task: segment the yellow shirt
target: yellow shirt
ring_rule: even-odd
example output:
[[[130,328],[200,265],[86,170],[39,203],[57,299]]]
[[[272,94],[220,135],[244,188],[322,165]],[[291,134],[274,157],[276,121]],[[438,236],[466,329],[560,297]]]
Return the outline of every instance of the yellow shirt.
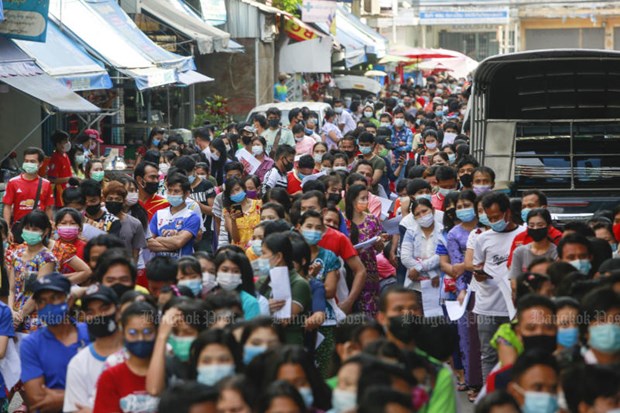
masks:
[[[251,200],[251,205],[248,211],[244,213],[243,217],[236,219],[237,228],[240,240],[235,244],[245,249],[252,237],[254,229],[260,222],[260,210],[263,203],[259,200]]]

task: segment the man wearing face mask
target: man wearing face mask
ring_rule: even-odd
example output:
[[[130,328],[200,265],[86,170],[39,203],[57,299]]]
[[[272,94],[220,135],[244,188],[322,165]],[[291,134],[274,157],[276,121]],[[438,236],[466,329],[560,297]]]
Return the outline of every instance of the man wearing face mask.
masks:
[[[279,146],[284,145],[289,145],[293,147],[295,146],[295,142],[292,131],[286,128],[281,127],[280,123],[281,119],[281,111],[275,107],[267,109],[266,115],[268,124],[268,129],[265,130],[262,135],[265,139],[267,143],[266,152],[271,155],[276,152]]]
[[[428,391],[431,396],[427,403],[420,411],[433,412],[457,412],[455,390],[452,380],[452,373],[450,368],[443,366],[441,362],[429,356],[416,346],[416,339],[430,329],[425,328],[424,324],[421,293],[401,286],[392,286],[382,292],[379,303],[379,312],[376,320],[384,327],[387,339],[404,351],[414,352],[416,356],[425,360],[431,371],[426,372],[429,376],[429,382],[433,383]]]
[[[585,316],[588,323],[587,337],[589,350],[584,355],[584,359],[587,364],[597,364],[614,366],[620,362],[620,296],[612,290],[607,287],[601,287],[587,294],[583,300],[583,307]]]
[[[148,290],[136,284],[137,276],[137,269],[135,264],[124,249],[120,248],[113,248],[105,251],[99,258],[96,266],[93,272],[93,279],[102,285],[111,288],[120,299],[125,292],[135,290],[143,293],[148,294]]]
[[[3,210],[3,217],[9,225],[11,229],[9,236],[15,242],[19,243],[23,242],[21,235],[22,228],[19,223],[22,218],[35,209],[39,209],[45,212],[52,221],[52,208],[54,201],[52,195],[52,189],[49,181],[38,176],[38,171],[41,164],[44,160],[45,155],[41,149],[33,147],[29,147],[24,152],[24,161],[22,167],[24,173],[11,179],[6,186],[5,194],[2,201],[4,205]]]
[[[67,369],[67,378],[63,412],[75,412],[84,408],[93,408],[96,385],[99,377],[104,368],[104,364],[107,357],[121,350],[123,341],[118,324],[119,318],[119,298],[111,288],[100,285],[93,285],[88,287],[82,300],[82,308],[85,314],[85,319],[90,337],[94,340],[88,347],[88,351],[81,351],[71,359]]]
[[[67,154],[71,149],[70,137],[65,131],[56,131],[51,137],[52,142],[54,145],[55,149],[49,161],[47,172],[47,177],[54,186],[54,193],[55,205],[58,209],[63,206],[62,199],[62,193],[66,187],[69,180],[73,175],[71,163]]]
[[[400,108],[396,108],[393,113],[393,118],[392,135],[391,140],[395,156],[398,157],[403,153],[407,154],[407,153],[411,152],[413,143],[413,132],[405,125],[405,111]]]
[[[587,276],[589,276],[592,271],[592,266],[591,261],[593,257],[591,244],[588,239],[578,234],[575,233],[567,235],[560,240],[557,249],[558,256],[560,261],[568,262],[570,264],[578,271]]]
[[[356,125],[355,121],[350,113],[346,110],[344,102],[340,99],[334,99],[333,103],[334,111],[336,114],[336,124],[340,129],[343,135],[356,129]]]
[[[159,187],[159,172],[158,165],[154,163],[146,161],[138,163],[134,170],[134,178],[138,185],[139,203],[147,212],[149,222],[157,211],[168,207],[169,205],[168,201],[164,198],[156,194]]]
[[[379,185],[386,169],[386,163],[384,159],[374,153],[376,145],[374,136],[368,132],[364,132],[359,135],[359,149],[362,154],[364,160],[370,163],[373,171],[371,181],[369,184],[372,188],[372,192],[375,194],[379,194]]]
[[[457,176],[460,181],[460,190],[473,189],[473,172],[480,164],[472,157],[466,154],[457,164]]]
[[[109,212],[102,209],[102,192],[100,183],[91,179],[86,179],[80,184],[80,188],[85,198],[86,203],[84,223],[93,226],[99,230],[112,235],[119,236],[122,225],[118,217]],[[119,205],[122,209],[122,204]]]
[[[439,189],[437,193],[432,195],[431,202],[435,210],[443,211],[443,207],[445,198],[450,192],[457,191],[457,186],[456,175],[453,168],[446,166],[441,166],[437,168],[435,176],[436,176],[437,182]]]
[[[33,298],[37,306],[38,318],[45,326],[26,336],[21,342],[20,347],[21,369],[21,380],[24,384],[24,402],[31,411],[37,411],[58,412],[63,410],[67,371],[67,366],[72,358],[77,354],[79,350],[89,345],[90,340],[87,325],[83,323],[78,323],[69,316],[69,306],[67,302],[71,287],[70,281],[60,273],[51,273],[36,280],[32,288],[34,293]]]
[[[515,399],[520,406],[523,413],[556,413],[559,409],[557,396],[559,381],[559,369],[556,361],[552,355],[542,351],[529,351],[520,356],[515,363],[512,373],[512,379],[508,385],[507,390]]]
[[[263,195],[268,192],[269,189],[278,187],[283,188],[288,190],[288,172],[292,171],[294,164],[295,150],[292,146],[286,145],[280,145],[276,152],[275,159],[275,163],[272,169],[266,173],[263,181],[263,185],[262,189]]]
[[[312,175],[314,170],[314,158],[310,155],[304,155],[300,157],[296,168],[291,171],[287,172],[287,180],[288,182],[287,191],[291,196],[295,196],[302,193],[302,181],[308,176]]]
[[[158,210],[150,221],[149,230],[153,237],[147,240],[147,247],[156,255],[164,255],[176,257],[194,254],[194,242],[201,227],[201,217],[187,207],[186,200],[191,190],[191,186],[187,177],[179,173],[168,177],[167,182],[167,199],[170,204],[169,208]]]
[[[507,264],[511,244],[515,237],[525,229],[516,225],[512,220],[509,197],[502,193],[492,192],[485,195],[481,202],[492,230],[480,234],[475,243],[473,263],[474,269],[474,279],[472,283],[476,290],[476,298],[473,313],[477,316],[478,326],[478,334],[481,345],[482,367],[484,381],[497,362],[497,352],[490,346],[490,341],[500,325],[509,321],[509,315],[508,306],[512,306],[510,294],[506,297],[499,288],[510,289]]]

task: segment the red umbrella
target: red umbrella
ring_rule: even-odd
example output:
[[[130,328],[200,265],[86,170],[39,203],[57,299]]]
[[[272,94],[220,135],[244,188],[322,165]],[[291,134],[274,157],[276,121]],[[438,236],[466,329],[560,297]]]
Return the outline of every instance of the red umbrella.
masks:
[[[455,57],[454,52],[448,51],[448,50],[428,48],[422,48],[399,46],[397,46],[389,51],[391,55],[402,56],[409,58],[413,60],[419,60],[435,58],[450,58]]]

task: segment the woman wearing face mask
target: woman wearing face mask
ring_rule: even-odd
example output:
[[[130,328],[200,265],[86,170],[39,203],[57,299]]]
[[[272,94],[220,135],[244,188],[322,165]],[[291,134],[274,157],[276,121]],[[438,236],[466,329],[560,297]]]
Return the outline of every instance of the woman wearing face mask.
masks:
[[[574,354],[580,350],[580,322],[582,311],[580,303],[575,299],[571,297],[558,297],[554,299],[558,311],[556,312],[558,329],[557,339],[559,354],[561,356],[565,355],[569,358],[573,358]]]
[[[339,276],[340,262],[333,252],[317,246],[326,230],[320,213],[312,210],[305,212],[301,217],[297,226],[297,230],[303,237],[310,247],[311,256],[308,276],[322,283],[325,289],[325,319],[319,328],[319,332],[325,337],[321,345],[317,348],[316,359],[323,377],[327,378],[331,355],[335,349],[334,336],[334,330],[337,323],[346,317],[338,308],[335,299]]]
[[[424,151],[418,154],[417,153],[416,165],[423,165],[427,166],[431,164],[431,160],[433,159],[434,155],[440,152],[438,134],[437,130],[431,129],[425,129],[422,137],[424,145]]]
[[[213,290],[217,286],[216,277],[216,270],[214,257],[210,254],[206,252],[202,251],[197,251],[193,254],[199,261],[201,269],[203,285],[202,295],[204,296]]]
[[[382,227],[380,222],[374,215],[367,213],[369,192],[366,186],[358,184],[350,186],[345,195],[345,216],[347,219],[347,226],[349,230],[351,242],[355,245],[368,241],[379,236],[382,232]],[[373,246],[359,251],[359,256],[367,271],[367,277],[363,291],[358,300],[361,311],[374,318],[378,310],[379,284],[379,276],[376,257],[377,252],[382,251],[384,246],[381,237]]]
[[[461,304],[466,296],[468,287],[471,281],[472,273],[465,270],[465,256],[469,234],[477,227],[478,221],[474,207],[475,195],[473,191],[468,190],[458,193],[456,201],[456,217],[460,223],[447,232],[445,253],[440,254],[440,267],[446,276],[454,280],[456,298]],[[471,328],[474,315],[468,310],[465,316],[458,320],[457,325],[461,358],[464,374],[464,379],[460,381],[461,389],[465,390],[469,389],[468,398],[475,399],[482,384],[480,360],[480,351],[478,340],[471,340],[472,334],[477,334],[476,330]],[[446,201],[453,195],[449,194]]]
[[[262,202],[256,199],[250,199],[247,197],[246,188],[241,180],[235,178],[227,180],[223,198],[223,204],[225,208],[224,214],[226,229],[232,240],[232,243],[243,248],[247,246],[252,236],[253,229],[260,221],[260,210]]]
[[[146,144],[141,146],[137,150],[137,154],[136,165],[140,163],[144,158],[147,151],[152,150],[160,150],[160,144],[164,145],[166,140],[164,134],[165,130],[161,128],[153,128],[150,132]]]
[[[141,249],[146,248],[146,238],[143,226],[139,220],[124,212],[123,208],[126,202],[127,192],[124,185],[117,181],[110,181],[103,191],[103,196],[105,203],[106,210],[120,220],[121,225],[120,229],[119,236],[124,242],[127,250],[132,252],[133,257],[137,261]]]
[[[259,178],[255,175],[248,175],[243,179],[243,183],[246,189],[246,197],[254,200],[259,199],[262,187],[262,183]]]
[[[158,398],[148,394],[146,390],[146,378],[157,335],[157,309],[145,302],[135,302],[127,307],[123,312],[121,318],[122,331],[128,358],[123,362],[107,369],[99,377],[93,411],[98,412],[122,412],[135,410],[126,410],[125,402],[130,399],[135,399],[139,406],[133,409],[145,412],[157,412]]]
[[[76,210],[72,208],[63,208],[56,213],[55,218],[55,227],[58,238],[55,240],[49,240],[47,247],[54,255],[58,263],[59,271],[63,274],[70,280],[72,284],[80,284],[88,279],[91,275],[91,271],[87,264],[82,259],[84,252],[85,242],[78,238],[82,229],[82,215]]]
[[[467,249],[465,253],[465,270],[470,271],[474,271],[473,262],[474,246],[479,235],[486,231],[490,230],[490,223],[482,205],[482,200],[483,196],[479,195],[474,201],[474,209],[478,218],[478,227],[471,231],[467,240]]]
[[[284,341],[282,330],[279,324],[274,324],[270,317],[258,317],[248,322],[244,323],[243,331],[241,336],[240,343],[243,349],[243,362],[245,366],[249,365],[254,358],[272,348],[278,348]]]
[[[341,131],[335,123],[337,118],[336,112],[332,109],[328,109],[325,113],[324,118],[324,123],[321,129],[321,136],[323,141],[327,143],[328,148],[332,149],[337,148],[339,142],[343,136]]]
[[[257,136],[252,139],[251,144],[251,151],[253,155],[260,163],[259,167],[257,169],[254,173],[261,181],[263,181],[266,173],[271,170],[274,165],[274,160],[269,157],[266,152],[266,141],[262,136]]]
[[[620,360],[620,296],[607,286],[593,290],[583,298],[582,303],[585,319],[588,323],[587,336],[588,349],[584,355],[584,360],[587,364],[612,365],[616,365]]]
[[[153,352],[146,379],[146,389],[152,396],[158,396],[165,388],[167,383],[174,381],[191,381],[189,360],[191,346],[200,333],[206,329],[208,321],[206,317],[208,311],[204,301],[190,299],[183,297],[174,297],[163,307],[163,315],[158,330]],[[172,350],[172,354],[168,356],[167,349],[169,345]]]
[[[322,165],[323,157],[328,151],[327,144],[320,142],[313,145],[312,154],[315,164],[315,172],[322,171]]]
[[[363,114],[361,119],[364,120],[368,121],[378,128],[380,124],[379,120],[375,117],[373,104],[371,102],[367,102],[364,106],[362,114]]]
[[[92,160],[86,164],[85,173],[85,179],[92,179],[96,181],[101,183],[104,179],[105,173],[102,161],[98,160]]]
[[[218,252],[215,258],[216,274],[216,281],[220,289],[230,292],[235,292],[239,295],[242,305],[245,320],[250,320],[260,314],[258,301],[255,295],[255,288],[253,280],[253,273],[251,264],[248,259],[244,254],[231,251],[232,250],[225,250]]]
[[[403,238],[401,249],[401,261],[408,271],[404,286],[421,292],[420,281],[431,279],[433,287],[439,288],[439,281],[440,269],[439,256],[435,254],[440,238],[442,238],[443,225],[435,222],[434,214],[434,210],[430,202],[426,199],[419,199],[411,205],[412,213],[417,225],[412,229],[408,229]]]
[[[24,217],[22,223],[22,236],[25,243],[15,247],[8,266],[9,288],[9,295],[7,305],[13,310],[13,322],[16,332],[28,332],[36,330],[39,325],[35,312],[36,307],[30,287],[35,280],[55,271],[58,263],[51,251],[46,247],[51,231],[51,225],[48,217],[43,211],[35,210]]]
[[[288,345],[276,349],[270,350],[266,356],[266,367],[261,385],[262,387],[261,392],[264,392],[268,384],[278,380],[286,381],[295,387],[301,396],[307,409],[312,412],[318,410],[326,411],[330,409],[331,393],[329,388],[323,380],[314,364],[312,359],[305,350],[300,346]]]
[[[177,262],[177,272],[176,276],[177,282],[177,286],[187,286],[191,291],[195,298],[201,298],[201,295],[203,286],[201,265],[198,259],[193,256],[183,256]]]
[[[223,379],[232,376],[242,368],[241,357],[239,346],[233,335],[226,330],[222,329],[211,329],[201,333],[193,343],[190,352],[190,376],[194,378],[200,383],[210,386],[214,386]]]
[[[306,408],[303,397],[293,385],[285,381],[276,381],[268,385],[259,401],[258,407],[256,410],[257,413],[277,413],[281,412],[294,413],[308,413],[309,410]]]
[[[68,154],[69,158],[71,162],[72,170],[74,176],[79,179],[85,179],[85,171],[84,167],[86,163],[87,159],[84,152],[84,149],[80,146],[75,145],[71,149]]]
[[[224,168],[225,164],[229,161],[226,155],[226,144],[222,138],[215,138],[211,143],[209,147],[210,151],[210,157],[209,161],[211,166],[210,175],[214,177],[218,185],[223,185],[225,178],[225,173]]]
[[[253,269],[255,265],[254,261],[259,258],[262,253],[262,245],[264,237],[264,232],[267,222],[260,222],[254,229],[252,236],[252,238],[249,243],[249,247],[245,251],[246,255],[251,262],[252,262]],[[258,267],[254,271],[258,274]]]
[[[510,278],[514,280],[521,274],[527,271],[527,269],[534,260],[541,258],[548,258],[553,260],[557,260],[558,256],[556,245],[551,242],[548,235],[549,230],[552,224],[551,216],[548,209],[538,208],[530,211],[527,216],[527,230],[528,236],[532,238],[532,242],[526,245],[521,245],[514,250],[512,257],[512,262],[509,262],[510,268]]]
[[[270,270],[284,266],[288,269],[289,281],[291,289],[292,299],[290,318],[283,318],[279,321],[284,324],[285,339],[286,343],[302,345],[304,341],[303,328],[303,316],[308,313],[311,308],[311,292],[309,284],[295,269],[292,244],[286,233],[275,233],[267,236],[262,245],[262,255],[257,261],[258,266],[261,277],[257,284],[257,288],[260,294],[269,300],[269,309],[271,314],[275,313],[283,308],[286,300],[277,300],[272,297],[271,277]]]
[[[117,180],[124,185],[127,193],[123,207],[123,212],[139,220],[144,230],[148,227],[148,215],[146,211],[139,202],[139,195],[137,183],[134,178],[127,176],[122,176],[115,180]]]

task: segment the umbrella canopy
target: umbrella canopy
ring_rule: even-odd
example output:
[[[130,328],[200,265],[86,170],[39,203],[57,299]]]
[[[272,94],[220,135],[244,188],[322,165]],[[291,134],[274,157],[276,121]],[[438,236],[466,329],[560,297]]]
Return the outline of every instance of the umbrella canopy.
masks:
[[[380,70],[370,70],[366,72],[365,72],[364,76],[369,77],[384,77],[389,75],[385,72]]]
[[[440,72],[452,71],[454,70],[450,68],[445,65],[438,59],[432,59],[434,60],[430,60],[422,62],[417,65],[418,70],[427,70],[431,71]]]
[[[380,64],[401,63],[405,62],[409,62],[411,59],[401,56],[387,55],[380,59],[378,63]]]
[[[410,58],[408,60],[419,60],[435,58],[451,58],[461,53],[443,49],[424,48],[420,48],[403,46],[398,46],[398,45],[389,50],[391,55]]]

